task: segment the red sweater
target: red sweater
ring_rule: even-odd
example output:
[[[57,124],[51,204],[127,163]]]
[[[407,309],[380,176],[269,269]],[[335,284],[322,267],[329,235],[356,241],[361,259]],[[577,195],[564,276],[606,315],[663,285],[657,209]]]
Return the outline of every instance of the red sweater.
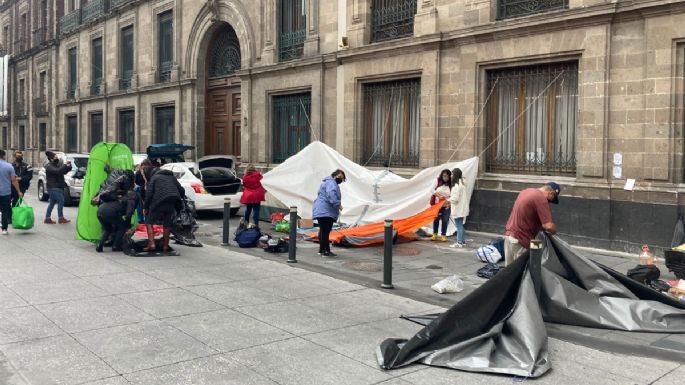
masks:
[[[258,171],[255,171],[246,173],[242,178],[244,190],[240,202],[242,204],[248,204],[259,203],[265,200],[265,191],[260,181],[264,177]]]

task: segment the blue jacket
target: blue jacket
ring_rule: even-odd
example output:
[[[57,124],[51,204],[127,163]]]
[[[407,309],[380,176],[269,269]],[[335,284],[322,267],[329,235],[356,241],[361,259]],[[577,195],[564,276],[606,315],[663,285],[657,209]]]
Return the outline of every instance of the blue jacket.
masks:
[[[340,212],[341,202],[341,194],[339,186],[333,177],[329,176],[324,178],[313,206],[313,218],[328,217],[337,220]]]

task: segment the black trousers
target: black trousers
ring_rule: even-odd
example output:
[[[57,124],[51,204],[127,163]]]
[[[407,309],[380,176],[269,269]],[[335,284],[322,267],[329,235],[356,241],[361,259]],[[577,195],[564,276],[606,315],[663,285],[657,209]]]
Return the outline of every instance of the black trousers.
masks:
[[[317,219],[319,227],[319,253],[330,252],[330,243],[329,238],[335,219],[330,217],[320,217],[315,219]]]
[[[99,244],[103,247],[111,235],[114,243],[112,245],[113,249],[121,249],[125,233],[129,228],[129,226],[123,219],[115,217],[98,215],[98,219],[101,223],[102,231],[101,239]]]

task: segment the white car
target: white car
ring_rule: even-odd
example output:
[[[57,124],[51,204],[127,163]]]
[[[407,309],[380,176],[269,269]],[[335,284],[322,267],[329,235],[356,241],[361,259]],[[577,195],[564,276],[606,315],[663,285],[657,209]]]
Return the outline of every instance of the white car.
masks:
[[[70,161],[72,165],[72,170],[65,175],[65,181],[67,185],[64,192],[65,200],[65,205],[69,206],[75,204],[80,198],[83,188],[83,183],[88,162],[89,155],[85,154],[67,154],[60,152],[55,152],[56,156],[65,161]],[[46,185],[46,176],[44,165],[39,171],[38,176],[37,188],[38,192],[38,198],[42,201],[47,201],[49,197]]]
[[[224,206],[224,198],[231,198],[231,215],[235,215],[240,208],[240,199],[242,195],[242,181],[237,176],[235,169],[235,160],[234,156],[215,155],[201,158],[196,162],[182,162],[165,164],[161,168],[172,172],[183,187],[188,198],[194,201],[196,210],[222,210]]]

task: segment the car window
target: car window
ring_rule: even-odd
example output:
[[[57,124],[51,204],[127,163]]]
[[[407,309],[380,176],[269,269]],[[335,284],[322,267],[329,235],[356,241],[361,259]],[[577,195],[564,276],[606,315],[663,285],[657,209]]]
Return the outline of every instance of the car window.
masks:
[[[81,168],[86,168],[88,163],[88,158],[82,157],[78,157],[73,159],[72,160],[72,168],[76,169]]]

